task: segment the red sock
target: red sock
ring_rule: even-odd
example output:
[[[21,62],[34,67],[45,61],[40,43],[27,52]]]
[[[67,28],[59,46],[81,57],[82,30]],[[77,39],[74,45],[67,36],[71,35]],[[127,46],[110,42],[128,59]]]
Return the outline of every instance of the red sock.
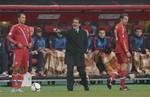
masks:
[[[111,81],[114,81],[116,77],[116,74],[114,73],[113,72],[110,78]]]
[[[22,74],[18,74],[17,77],[17,82],[18,84],[17,89],[20,89],[22,87],[23,75]]]
[[[12,88],[17,88],[18,85],[17,80],[17,74],[12,74],[12,77],[11,82]]]
[[[125,85],[126,73],[125,71],[120,71],[120,86],[121,88],[125,88]]]

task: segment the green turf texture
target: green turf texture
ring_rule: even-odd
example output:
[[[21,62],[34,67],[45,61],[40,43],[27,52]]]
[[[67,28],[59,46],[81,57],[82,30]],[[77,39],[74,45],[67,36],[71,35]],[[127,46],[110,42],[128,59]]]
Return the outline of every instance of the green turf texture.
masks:
[[[75,87],[73,92],[68,92],[65,85],[58,85],[42,86],[42,87],[40,92],[33,92],[29,89],[31,88],[23,88],[24,92],[25,93],[10,93],[11,88],[7,87],[0,87],[0,97],[150,97],[150,85],[146,84],[148,85],[131,85],[127,86],[132,90],[126,91],[120,91],[118,85],[113,86],[112,90],[108,90],[106,86],[104,85],[90,85],[90,91],[84,91],[83,87],[81,86],[75,86]]]

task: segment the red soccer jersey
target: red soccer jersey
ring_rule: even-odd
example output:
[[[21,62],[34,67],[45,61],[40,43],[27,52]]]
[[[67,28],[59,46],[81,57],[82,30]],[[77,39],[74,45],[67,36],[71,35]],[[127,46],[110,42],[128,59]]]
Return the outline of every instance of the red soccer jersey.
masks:
[[[116,47],[115,49],[116,53],[120,53],[127,54],[125,53],[129,51],[128,37],[127,31],[125,27],[122,23],[118,23],[115,27],[114,33],[115,33]]]
[[[16,43],[20,43],[24,46],[27,46],[32,43],[31,36],[29,31],[30,31],[28,26],[27,25],[23,25],[17,24],[15,25],[13,25],[8,35],[10,37],[14,40],[15,40]]]

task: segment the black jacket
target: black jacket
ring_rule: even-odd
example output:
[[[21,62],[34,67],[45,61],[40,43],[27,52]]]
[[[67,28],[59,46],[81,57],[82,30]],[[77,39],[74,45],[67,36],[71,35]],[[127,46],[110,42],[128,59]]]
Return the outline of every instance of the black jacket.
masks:
[[[60,32],[65,36],[66,36],[67,41],[66,46],[66,54],[84,54],[87,50],[88,41],[87,34],[84,30],[80,29],[79,30],[78,34],[74,29],[71,29],[65,32]]]

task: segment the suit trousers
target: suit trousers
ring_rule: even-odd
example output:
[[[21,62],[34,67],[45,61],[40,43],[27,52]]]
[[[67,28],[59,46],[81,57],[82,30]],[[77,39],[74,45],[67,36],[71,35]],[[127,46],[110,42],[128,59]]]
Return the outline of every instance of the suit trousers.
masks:
[[[67,65],[67,89],[69,90],[73,90],[74,80],[73,72],[74,68],[74,66],[77,66],[77,69],[79,73],[80,78],[81,76],[81,81],[84,86],[86,87],[88,84],[86,76],[85,68],[84,55],[85,54],[81,54],[78,53],[74,54],[66,54],[65,57],[65,62]]]

